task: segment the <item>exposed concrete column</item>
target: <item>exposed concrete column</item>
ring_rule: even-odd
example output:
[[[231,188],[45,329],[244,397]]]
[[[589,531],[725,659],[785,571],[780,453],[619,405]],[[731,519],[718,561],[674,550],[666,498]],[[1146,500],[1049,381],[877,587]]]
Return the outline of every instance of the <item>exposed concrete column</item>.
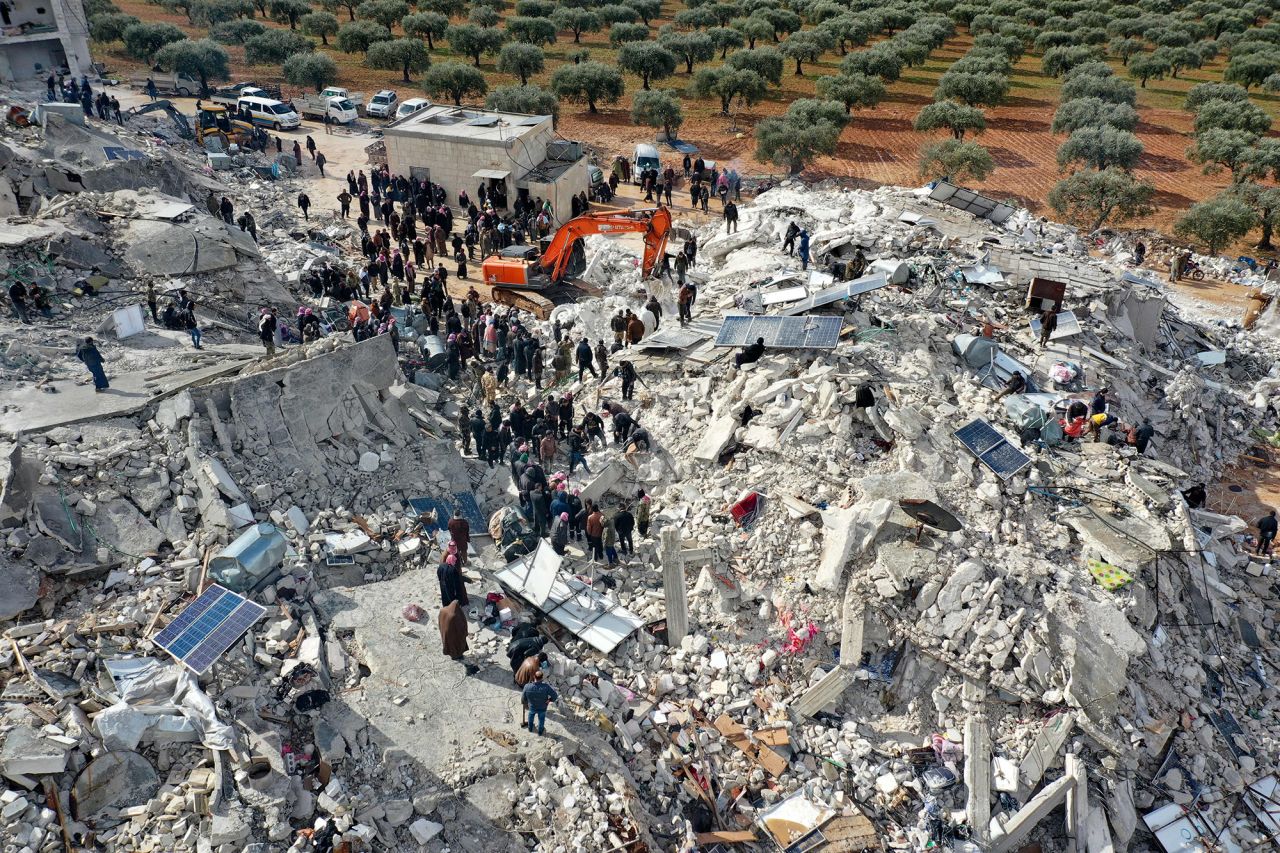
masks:
[[[992,766],[991,743],[989,723],[984,710],[986,688],[975,679],[966,678],[963,685],[962,700],[968,714],[965,722],[964,741],[965,762],[963,778],[968,792],[966,811],[973,838],[981,846],[986,846],[990,839],[991,808],[990,803]]]
[[[843,668],[852,670],[858,667],[863,651],[866,614],[865,602],[852,583],[847,586],[842,609],[842,626],[840,652],[840,663]]]
[[[965,757],[964,780],[968,793],[966,808],[969,823],[974,840],[981,846],[985,846],[989,840],[991,812],[990,801],[991,779],[991,742],[988,722],[985,714],[980,711],[969,715],[965,721],[964,741]]]
[[[660,549],[659,554],[662,568],[664,593],[666,603],[668,643],[672,646],[678,645],[688,633],[687,591],[685,582],[684,565],[681,553],[681,533],[676,527],[664,527],[660,533]]]
[[[1075,780],[1071,777],[1065,775],[1044,788],[1028,802],[1005,824],[1003,832],[992,841],[988,849],[990,853],[1012,853],[1028,838],[1036,826],[1065,800],[1069,789],[1074,788]]]

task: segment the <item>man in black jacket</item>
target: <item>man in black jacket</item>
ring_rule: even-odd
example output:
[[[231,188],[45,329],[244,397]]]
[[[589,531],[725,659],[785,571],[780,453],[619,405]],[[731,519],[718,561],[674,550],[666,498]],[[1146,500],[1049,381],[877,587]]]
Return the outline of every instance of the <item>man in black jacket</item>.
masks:
[[[614,527],[618,537],[621,555],[630,555],[634,554],[633,537],[633,532],[635,525],[634,517],[629,510],[629,505],[624,503],[620,510],[615,515],[613,521]]]
[[[734,357],[735,364],[738,368],[745,364],[757,362],[762,356],[765,349],[763,337],[759,337],[755,343],[746,347]]]

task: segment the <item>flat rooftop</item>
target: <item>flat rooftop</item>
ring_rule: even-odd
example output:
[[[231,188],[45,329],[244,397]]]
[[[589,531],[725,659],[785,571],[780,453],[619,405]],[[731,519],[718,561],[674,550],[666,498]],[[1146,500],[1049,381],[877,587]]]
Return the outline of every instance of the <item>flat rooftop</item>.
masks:
[[[527,115],[444,105],[434,105],[387,125],[384,131],[384,135],[413,136],[444,139],[462,139],[499,144],[531,133],[542,124],[551,120],[551,115]]]

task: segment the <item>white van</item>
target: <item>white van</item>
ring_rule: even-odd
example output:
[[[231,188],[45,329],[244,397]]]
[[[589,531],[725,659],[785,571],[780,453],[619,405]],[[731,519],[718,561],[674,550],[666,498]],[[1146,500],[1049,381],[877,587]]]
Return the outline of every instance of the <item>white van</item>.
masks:
[[[395,119],[398,120],[431,106],[431,100],[424,98],[411,98],[400,103],[395,113]]]
[[[237,100],[237,111],[247,112],[252,122],[258,125],[264,125],[274,130],[298,128],[301,123],[301,119],[291,106],[280,101],[268,98],[255,96],[245,96]]]
[[[633,181],[638,185],[641,181],[641,174],[644,170],[651,169],[660,170],[660,158],[656,147],[651,144],[636,144],[632,163]]]

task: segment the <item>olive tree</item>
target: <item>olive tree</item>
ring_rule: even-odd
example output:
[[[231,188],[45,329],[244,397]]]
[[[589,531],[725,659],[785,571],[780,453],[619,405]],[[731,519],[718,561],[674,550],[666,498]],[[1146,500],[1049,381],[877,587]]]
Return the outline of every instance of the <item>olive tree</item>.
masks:
[[[483,73],[471,66],[455,61],[449,61],[432,66],[423,77],[423,87],[427,94],[436,98],[450,98],[456,106],[461,106],[461,102],[464,97],[485,95],[488,87]]]
[[[602,24],[598,16],[591,10],[567,7],[556,8],[552,15],[551,19],[558,28],[573,33],[573,43],[579,44],[582,33],[596,32],[601,29]]]
[[[752,105],[763,99],[767,93],[767,82],[756,71],[749,69],[740,69],[726,65],[716,68],[701,68],[694,77],[691,89],[693,95],[700,98],[715,97],[720,100],[722,115],[729,115],[733,100],[737,98],[741,104]]]
[[[920,177],[945,178],[955,181],[982,181],[994,170],[995,165],[987,149],[976,143],[952,139],[928,145],[922,150],[919,167]]]
[[[487,109],[504,112],[510,112],[534,115],[551,115],[558,120],[559,108],[555,95],[538,86],[527,85],[521,86],[509,85],[495,88],[488,94],[485,104]]]
[[[207,39],[174,41],[167,43],[155,53],[154,64],[163,70],[176,72],[200,79],[202,97],[209,95],[209,80],[226,80],[229,76],[229,57],[225,49],[211,40]]]
[[[872,108],[885,98],[886,90],[884,83],[878,78],[860,74],[841,74],[833,76],[818,77],[816,88],[817,95],[824,99],[842,103],[847,113],[855,109]]]
[[[134,59],[150,63],[158,51],[166,44],[185,40],[185,34],[177,27],[171,24],[139,22],[126,26],[121,36],[127,54]]]
[[[402,38],[373,43],[366,54],[365,64],[372,68],[388,70],[398,70],[402,72],[402,80],[406,83],[411,82],[410,73],[420,73],[428,69],[431,63],[427,47],[422,41],[416,38]]]
[[[338,71],[337,64],[331,56],[321,53],[301,53],[288,57],[283,64],[283,72],[285,80],[292,85],[297,86],[313,87],[317,93],[336,82]]]
[[[791,175],[799,174],[816,156],[835,153],[843,125],[832,121],[831,111],[801,107],[802,101],[794,101],[784,116],[765,118],[756,127],[757,159],[770,161],[786,168]],[[826,102],[843,117],[843,105],[836,102]]]
[[[321,11],[308,13],[300,19],[299,24],[304,34],[321,38],[322,44],[328,46],[327,38],[337,33],[339,26],[336,16],[328,12]]]
[[[401,22],[402,28],[407,35],[425,39],[429,50],[435,50],[434,40],[445,37],[449,24],[449,18],[441,13],[431,12],[419,12],[404,17]]]
[[[547,18],[517,16],[506,19],[506,31],[515,41],[533,45],[554,44],[557,36],[557,25]]]
[[[668,50],[684,63],[688,74],[694,74],[694,63],[707,61],[714,58],[716,48],[714,42],[708,34],[701,32],[683,33],[672,31],[661,34],[658,43]]]
[[[451,25],[446,32],[446,38],[453,50],[472,59],[475,67],[479,68],[481,54],[493,55],[499,52],[506,39],[504,32],[493,28],[484,28],[471,24]]]
[[[996,74],[958,73],[947,71],[940,78],[934,94],[937,99],[953,99],[971,107],[986,106],[998,106],[1004,99],[1009,87],[1009,78]]]
[[[1129,171],[1136,166],[1145,148],[1133,133],[1108,126],[1081,128],[1073,132],[1059,148],[1057,154],[1058,167],[1064,170],[1073,163],[1081,163],[1086,167],[1098,170],[1114,167]]]
[[[638,125],[646,125],[662,129],[664,137],[667,141],[673,141],[677,138],[676,134],[683,121],[683,114],[679,100],[670,93],[663,91],[642,91],[634,95],[632,100],[631,119],[632,123]]]
[[[1257,223],[1256,214],[1248,204],[1236,196],[1224,194],[1194,205],[1175,222],[1174,229],[1178,235],[1203,243],[1209,254],[1215,255],[1232,242],[1245,236]]]
[[[1155,211],[1152,203],[1155,193],[1154,187],[1148,182],[1136,179],[1129,173],[1119,168],[1108,168],[1101,170],[1083,170],[1064,178],[1050,190],[1047,200],[1058,215],[1071,222],[1088,223],[1087,230],[1091,233],[1106,224],[1113,224],[1148,215]]]
[[[914,130],[924,132],[945,128],[950,131],[954,140],[963,140],[966,132],[981,133],[985,128],[985,116],[981,109],[945,99],[922,107],[914,122]]]
[[[504,45],[499,54],[496,65],[496,70],[501,73],[511,74],[518,77],[522,86],[527,85],[529,76],[540,73],[545,69],[545,56],[541,47],[525,43],[515,42]]]
[[[1111,103],[1096,97],[1085,97],[1063,102],[1055,113],[1051,130],[1055,133],[1071,133],[1081,128],[1090,127],[1110,126],[1125,131],[1132,131],[1136,128],[1139,118],[1135,109],[1131,105]]]
[[[617,68],[600,62],[587,61],[570,65],[562,65],[553,72],[549,87],[560,99],[574,103],[586,103],[589,113],[597,113],[599,104],[617,103],[625,92],[624,80]]]
[[[310,52],[314,49],[314,43],[300,34],[292,31],[279,29],[271,29],[249,39],[244,44],[245,61],[251,64],[263,64],[280,65],[292,55]]]
[[[345,24],[339,29],[336,40],[337,47],[345,53],[367,53],[371,45],[377,42],[390,39],[391,35],[387,27],[372,21],[361,20]]]

